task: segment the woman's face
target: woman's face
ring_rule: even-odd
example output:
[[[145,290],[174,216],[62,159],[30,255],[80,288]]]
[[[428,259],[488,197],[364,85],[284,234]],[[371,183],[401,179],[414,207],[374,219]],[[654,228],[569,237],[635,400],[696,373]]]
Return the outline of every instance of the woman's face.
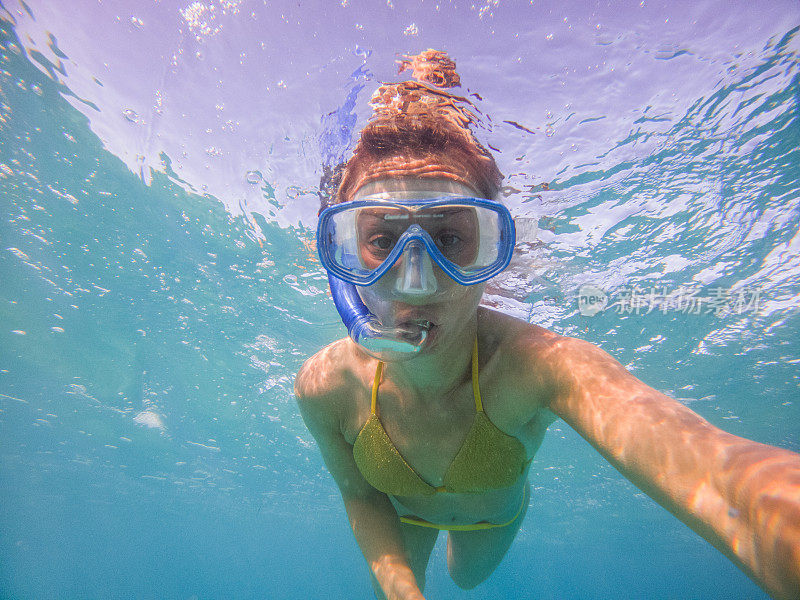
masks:
[[[464,286],[451,279],[427,254],[424,248],[415,258],[408,248],[388,272],[372,285],[358,288],[359,294],[366,305],[385,327],[394,327],[416,334],[421,329],[428,329],[428,336],[424,348],[431,348],[470,323],[482,296],[484,285]],[[402,234],[411,223],[406,219],[402,221],[385,220],[381,208],[364,213],[357,224],[360,252],[364,261],[380,264],[388,246]],[[401,191],[420,191],[419,198],[452,194],[476,197],[477,192],[467,186],[444,178],[418,179],[393,178],[374,182],[364,186],[357,192],[355,199],[379,193]],[[416,217],[442,250],[457,255],[472,252],[468,235],[459,236],[453,229],[461,226],[466,232],[472,215],[465,213],[451,216],[449,229],[432,223],[425,223],[426,216]],[[401,283],[408,280],[409,262],[415,261],[413,268],[424,272],[427,283],[421,288],[408,289]]]

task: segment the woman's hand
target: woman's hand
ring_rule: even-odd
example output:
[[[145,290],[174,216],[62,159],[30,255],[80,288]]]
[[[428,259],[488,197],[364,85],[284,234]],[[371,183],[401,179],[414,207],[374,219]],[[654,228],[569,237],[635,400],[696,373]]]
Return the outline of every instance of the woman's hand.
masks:
[[[373,572],[383,591],[387,600],[425,600],[416,583],[413,573],[404,559],[397,560],[398,557],[384,555],[371,565]]]
[[[353,532],[378,584],[388,600],[417,600],[424,599],[413,572],[408,563],[403,546],[399,519],[394,508],[386,495],[369,487],[370,492],[361,496],[354,496],[343,494],[344,503]]]

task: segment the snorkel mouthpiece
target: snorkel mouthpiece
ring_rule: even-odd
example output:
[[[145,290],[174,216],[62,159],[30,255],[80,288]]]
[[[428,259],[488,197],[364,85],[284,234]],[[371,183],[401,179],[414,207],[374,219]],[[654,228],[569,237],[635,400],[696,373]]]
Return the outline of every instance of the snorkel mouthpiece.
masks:
[[[419,352],[427,337],[428,332],[427,328],[421,327],[412,330],[384,327],[362,301],[354,285],[343,281],[328,273],[328,279],[335,306],[352,340],[372,356],[382,361],[399,361],[410,358]]]

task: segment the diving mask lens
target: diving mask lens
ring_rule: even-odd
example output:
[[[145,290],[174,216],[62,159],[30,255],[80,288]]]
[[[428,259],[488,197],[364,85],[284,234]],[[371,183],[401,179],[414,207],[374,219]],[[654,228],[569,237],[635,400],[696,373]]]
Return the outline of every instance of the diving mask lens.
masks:
[[[402,256],[404,261],[400,266],[403,272],[397,285],[408,289],[429,290],[435,282],[431,260],[437,264],[454,280],[464,285],[476,284],[497,274],[508,265],[514,245],[514,225],[510,213],[503,205],[489,200],[461,197],[447,197],[434,199],[397,201],[387,200],[359,200],[330,207],[321,213],[318,229],[318,247],[323,265],[340,279],[359,285],[370,285],[387,272]]]

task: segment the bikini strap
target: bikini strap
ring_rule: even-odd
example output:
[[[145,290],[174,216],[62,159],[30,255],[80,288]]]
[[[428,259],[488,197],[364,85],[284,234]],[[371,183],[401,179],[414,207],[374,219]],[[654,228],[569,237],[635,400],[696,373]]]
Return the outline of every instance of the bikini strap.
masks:
[[[377,406],[377,394],[380,381],[382,376],[382,372],[384,363],[379,361],[377,366],[372,388],[371,401],[371,414],[375,415]]]
[[[472,357],[472,381],[473,393],[477,412],[483,412],[482,402],[479,385],[478,351],[478,341],[476,336],[474,343]]]

